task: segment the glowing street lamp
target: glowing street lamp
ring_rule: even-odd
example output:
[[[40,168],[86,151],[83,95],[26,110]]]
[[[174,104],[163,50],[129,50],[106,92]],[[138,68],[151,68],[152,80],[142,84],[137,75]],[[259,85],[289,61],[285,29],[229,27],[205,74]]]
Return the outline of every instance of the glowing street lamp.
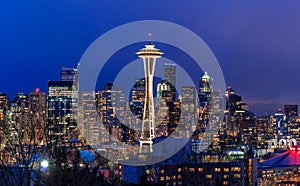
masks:
[[[43,160],[41,163],[42,168],[45,169],[49,166],[49,162],[47,160]]]

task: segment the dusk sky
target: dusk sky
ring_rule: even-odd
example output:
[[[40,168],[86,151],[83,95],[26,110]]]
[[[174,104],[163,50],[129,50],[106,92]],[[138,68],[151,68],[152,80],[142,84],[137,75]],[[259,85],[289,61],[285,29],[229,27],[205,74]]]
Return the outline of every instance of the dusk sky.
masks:
[[[267,112],[270,115],[285,104],[300,104],[300,77],[299,73],[300,65],[300,1],[281,1],[277,0],[261,1],[173,1],[169,0],[159,1],[101,1],[63,0],[9,1],[3,0],[0,7],[0,62],[1,66],[0,79],[0,91],[8,94],[10,98],[19,91],[28,93],[37,87],[46,92],[48,80],[58,80],[60,71],[62,66],[71,67],[76,67],[83,53],[92,42],[110,29],[129,22],[143,20],[161,20],[173,22],[189,29],[194,32],[206,42],[216,57],[223,71],[227,86],[232,86],[239,95],[243,96],[243,101],[249,104],[249,109],[260,114]]]

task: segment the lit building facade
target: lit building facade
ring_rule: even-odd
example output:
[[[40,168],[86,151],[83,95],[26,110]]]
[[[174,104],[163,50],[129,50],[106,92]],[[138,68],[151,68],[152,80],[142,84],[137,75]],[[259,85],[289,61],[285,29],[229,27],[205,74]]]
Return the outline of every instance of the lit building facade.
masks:
[[[0,149],[2,149],[5,145],[6,137],[4,132],[2,132],[6,129],[4,129],[6,120],[6,112],[8,108],[8,100],[9,102],[7,95],[8,94],[0,93]]]
[[[126,106],[124,98],[124,91],[122,87],[118,87],[109,82],[104,86],[102,90],[99,90],[96,96],[97,112],[99,113],[100,121],[101,125],[102,125],[108,130],[111,135],[111,139],[109,140],[115,141],[113,140],[120,141],[125,141],[129,139],[123,139],[129,136],[128,134],[124,134],[123,132],[127,132],[126,127],[126,126],[122,124],[124,123],[125,119],[125,108]]]
[[[210,104],[212,91],[212,84],[213,80],[212,79],[208,74],[206,71],[205,73],[202,77],[199,82],[199,91],[198,95],[199,97],[199,107],[200,105],[199,113],[200,111],[199,117],[200,127],[201,127],[205,128],[208,123],[209,117]]]
[[[79,99],[78,101],[79,95],[79,73],[78,69],[74,68],[66,67],[62,67],[60,77],[60,81],[68,81],[73,83],[72,86],[72,109],[74,114],[73,114],[76,121],[77,123],[78,121],[78,109]]]
[[[30,112],[33,116],[33,122],[34,128],[31,130],[34,130],[35,133],[34,138],[35,136],[35,140],[38,145],[42,145],[46,144],[45,138],[46,122],[46,94],[45,92],[41,92],[39,88],[36,88],[34,92],[30,92],[29,95],[29,108]]]
[[[191,132],[196,130],[196,123],[198,119],[197,110],[197,105],[196,88],[192,86],[184,86],[182,87],[181,96],[181,100],[180,98],[181,106],[181,113],[180,122],[182,127],[185,127],[184,130],[189,131]],[[191,137],[191,133],[190,133],[186,135]]]
[[[172,63],[166,63],[164,64],[165,80],[168,82],[174,87],[176,87],[176,64]]]
[[[74,102],[78,101],[73,94],[77,94],[77,89],[73,85],[73,81],[49,81],[48,84],[47,108],[47,136],[50,143],[68,142],[72,138],[78,139],[77,125],[74,114],[73,108]]]
[[[101,128],[99,120],[99,116],[96,110],[96,105],[95,92],[81,92],[80,95],[79,116],[79,122],[78,127],[81,131],[82,137],[87,144],[91,145],[95,145],[100,143],[101,142],[105,142],[109,140],[102,139],[101,136],[105,138],[106,136],[101,135]]]
[[[0,121],[5,121],[6,117],[6,110],[8,106],[8,102],[9,100],[7,96],[7,94],[1,93],[0,94]]]

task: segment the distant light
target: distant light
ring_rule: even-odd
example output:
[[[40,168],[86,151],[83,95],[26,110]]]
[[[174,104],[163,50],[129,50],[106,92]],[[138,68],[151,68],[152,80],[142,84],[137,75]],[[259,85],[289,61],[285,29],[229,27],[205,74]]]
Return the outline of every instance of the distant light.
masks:
[[[289,150],[292,151],[300,151],[300,146],[293,146],[289,147]]]
[[[47,160],[43,160],[41,163],[42,168],[46,168],[50,165],[49,164]]]
[[[36,88],[35,91],[36,92],[40,92],[40,88]]]
[[[152,35],[152,33],[148,33],[148,36],[151,37]]]

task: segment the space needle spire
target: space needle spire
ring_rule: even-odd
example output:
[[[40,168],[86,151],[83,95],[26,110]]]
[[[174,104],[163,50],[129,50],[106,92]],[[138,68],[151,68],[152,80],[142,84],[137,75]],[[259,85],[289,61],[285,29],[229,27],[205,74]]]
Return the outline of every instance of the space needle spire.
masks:
[[[153,152],[153,148],[152,147],[153,141],[152,141],[155,137],[155,113],[154,109],[153,86],[153,80],[155,68],[156,59],[162,57],[160,56],[164,53],[158,49],[154,47],[156,46],[152,43],[147,43],[144,48],[141,49],[137,52],[136,53],[139,57],[143,59],[144,66],[145,84],[145,95],[143,115],[142,125],[142,129],[141,133],[140,142],[139,152],[142,153],[149,153]]]

